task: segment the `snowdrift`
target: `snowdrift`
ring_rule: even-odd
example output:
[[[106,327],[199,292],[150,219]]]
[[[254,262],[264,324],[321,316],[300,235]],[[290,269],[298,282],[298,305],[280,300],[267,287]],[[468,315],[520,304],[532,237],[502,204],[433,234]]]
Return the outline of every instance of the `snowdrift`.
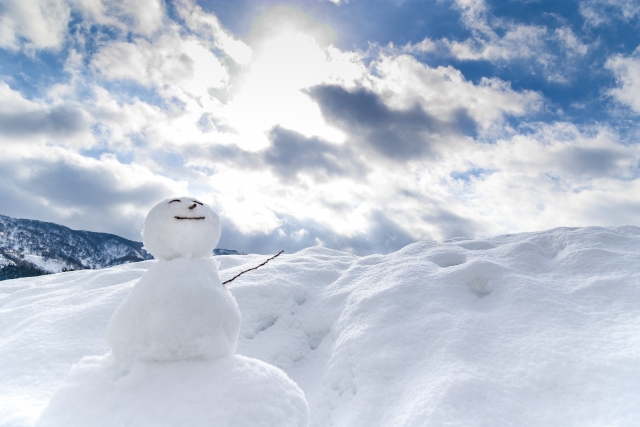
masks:
[[[281,257],[229,284],[243,315],[237,353],[262,360],[283,369],[304,391],[311,409],[311,426],[552,426],[640,426],[640,227],[591,227],[502,236],[484,240],[455,239],[441,243],[418,242],[392,254],[361,257],[318,247]],[[83,356],[107,353],[106,328],[110,316],[153,260],[95,271],[82,271],[0,282],[0,426],[30,426],[36,421],[54,391]],[[262,255],[218,257],[223,281],[266,258]]]

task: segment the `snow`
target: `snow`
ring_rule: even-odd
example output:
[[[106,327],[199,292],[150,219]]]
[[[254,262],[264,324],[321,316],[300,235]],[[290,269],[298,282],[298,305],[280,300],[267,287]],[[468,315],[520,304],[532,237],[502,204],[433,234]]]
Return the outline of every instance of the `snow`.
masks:
[[[260,269],[247,273],[228,285],[243,315],[236,353],[277,366],[299,385],[310,405],[310,426],[546,426],[640,426],[640,253],[640,228],[630,226],[606,228],[592,227],[510,235],[481,240],[455,239],[444,242],[418,242],[391,254],[362,257],[318,247],[278,257]],[[108,364],[106,335],[108,320],[136,281],[157,261],[148,261],[95,271],[80,271],[0,282],[0,426],[32,426],[57,388],[63,384],[72,366],[84,356],[94,356],[73,371]],[[172,370],[152,381],[139,384],[149,390],[149,398],[140,404],[153,406],[152,393],[173,393],[168,381],[172,378],[195,386],[206,379],[189,372],[194,363],[210,363],[204,372],[217,373],[215,362],[172,362]],[[223,281],[265,260],[263,255],[217,257]],[[132,367],[131,383],[137,378],[149,378],[166,363],[139,363]],[[183,414],[190,409],[186,398],[170,408]],[[216,359],[221,363],[243,363],[242,357]],[[223,401],[225,405],[243,402],[241,397]],[[126,394],[128,389],[110,388],[116,392]],[[94,385],[107,391],[106,382]]]
[[[187,196],[165,200],[157,204],[149,213],[145,221],[143,232],[144,249],[160,260],[170,260],[178,257],[201,258],[210,256],[217,244],[221,234],[221,227],[218,215],[207,205]]]
[[[53,259],[48,259],[38,255],[26,254],[24,256],[24,260],[29,262],[44,271],[56,273],[59,273],[63,271],[63,269],[70,269],[69,265],[59,260]]]
[[[1,254],[0,255],[0,268],[11,265],[15,265],[15,263]]]

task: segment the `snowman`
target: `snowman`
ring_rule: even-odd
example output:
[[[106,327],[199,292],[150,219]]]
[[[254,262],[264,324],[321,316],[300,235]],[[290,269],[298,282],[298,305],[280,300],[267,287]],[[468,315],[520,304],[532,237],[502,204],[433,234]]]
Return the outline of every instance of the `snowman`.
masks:
[[[218,274],[218,263],[211,255],[219,240],[221,231],[218,215],[208,206],[193,198],[181,197],[166,200],[155,206],[146,217],[143,233],[144,246],[159,262],[149,269],[134,287],[131,293],[116,310],[108,326],[107,340],[115,357],[127,362],[138,360],[163,361],[218,357],[234,354],[241,321],[241,315],[235,299],[222,284]]]
[[[218,274],[218,263],[211,255],[220,237],[221,228],[218,216],[210,207],[194,198],[180,197],[165,200],[154,207],[147,216],[143,232],[144,246],[157,260],[134,285],[132,290],[115,311],[107,327],[107,341],[112,351],[103,356],[87,356],[74,366],[67,378],[54,394],[37,422],[36,427],[136,426],[285,427],[307,427],[309,419],[308,405],[303,392],[283,371],[262,361],[234,354],[241,322],[241,315],[235,298],[222,284]]]

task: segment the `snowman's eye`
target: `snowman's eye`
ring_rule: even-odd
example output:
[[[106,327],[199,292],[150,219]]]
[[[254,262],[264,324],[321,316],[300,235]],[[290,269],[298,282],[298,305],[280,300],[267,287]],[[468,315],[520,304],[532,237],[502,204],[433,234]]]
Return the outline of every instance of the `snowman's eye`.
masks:
[[[199,205],[203,205],[204,204],[196,200],[193,200],[193,202],[199,204]]]
[[[182,202],[178,199],[175,199],[171,201],[170,200],[169,204],[175,202]]]

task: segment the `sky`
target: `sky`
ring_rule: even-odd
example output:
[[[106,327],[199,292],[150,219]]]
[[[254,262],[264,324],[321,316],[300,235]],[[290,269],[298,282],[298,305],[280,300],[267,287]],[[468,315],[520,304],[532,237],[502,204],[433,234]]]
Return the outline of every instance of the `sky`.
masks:
[[[113,233],[138,241],[147,211],[164,198],[189,195],[208,203],[220,214],[223,229],[220,247],[255,253],[293,252],[315,244],[356,254],[389,253],[418,240],[440,241],[456,237],[478,238],[559,227],[640,225],[640,2],[619,0],[348,0],[235,0],[29,0],[0,0],[0,215],[54,222],[76,229]]]

